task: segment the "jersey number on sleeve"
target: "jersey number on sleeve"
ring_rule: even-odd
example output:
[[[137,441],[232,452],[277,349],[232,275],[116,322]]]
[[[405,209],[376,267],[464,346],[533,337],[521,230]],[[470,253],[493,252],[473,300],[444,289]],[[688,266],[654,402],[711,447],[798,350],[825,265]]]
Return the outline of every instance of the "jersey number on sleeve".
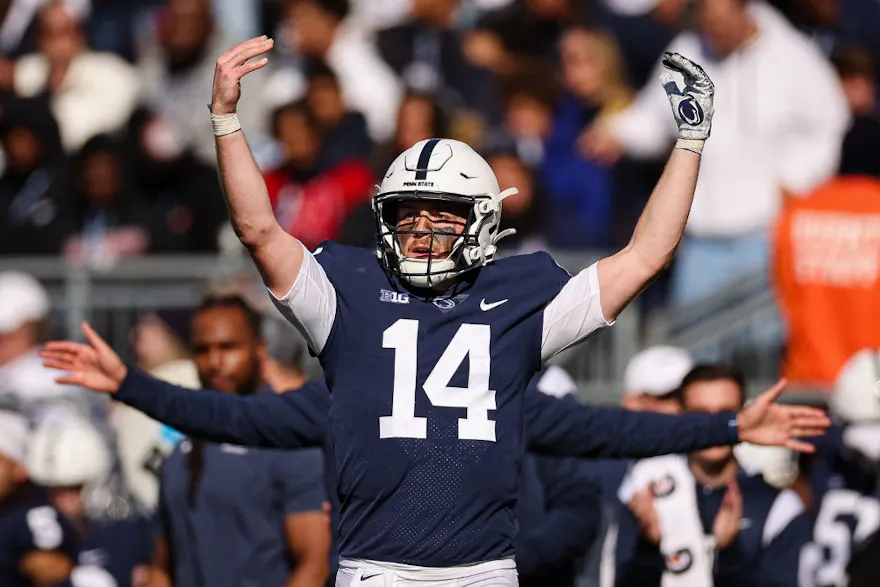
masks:
[[[827,493],[822,501],[815,523],[812,543],[806,545],[802,551],[800,565],[800,584],[806,586],[842,586],[846,584],[846,570],[851,554],[852,544],[858,544],[873,534],[880,524],[880,504],[875,500],[850,490],[832,490]],[[850,517],[856,522],[853,531],[842,518]]]
[[[41,550],[49,550],[57,548],[62,542],[63,538],[63,531],[58,521],[56,510],[48,506],[41,506],[28,511],[26,515],[27,524],[32,535],[34,545]]]
[[[488,410],[496,410],[495,391],[489,390],[491,330],[489,325],[473,324],[462,324],[425,381],[423,388],[433,406],[467,408],[467,416],[458,420],[458,439],[495,441],[495,422],[488,419]],[[392,415],[380,417],[380,438],[427,438],[427,417],[415,417],[415,407],[418,354],[417,350],[419,321],[410,319],[400,319],[383,332],[383,348],[395,349],[394,377],[392,401]],[[448,384],[465,357],[469,357],[469,375],[467,388],[452,387]]]

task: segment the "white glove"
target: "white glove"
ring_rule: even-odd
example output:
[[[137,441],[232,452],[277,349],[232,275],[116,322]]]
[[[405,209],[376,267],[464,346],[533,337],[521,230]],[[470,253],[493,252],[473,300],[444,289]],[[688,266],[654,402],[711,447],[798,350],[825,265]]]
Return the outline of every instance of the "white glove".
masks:
[[[663,65],[669,70],[681,73],[684,79],[685,86],[683,90],[679,88],[671,73],[665,71],[660,78],[671,104],[674,116],[679,129],[679,140],[675,147],[691,150],[698,153],[702,151],[703,142],[710,136],[711,122],[714,111],[713,101],[714,97],[714,84],[703,69],[699,65],[676,53],[664,52],[662,61]]]

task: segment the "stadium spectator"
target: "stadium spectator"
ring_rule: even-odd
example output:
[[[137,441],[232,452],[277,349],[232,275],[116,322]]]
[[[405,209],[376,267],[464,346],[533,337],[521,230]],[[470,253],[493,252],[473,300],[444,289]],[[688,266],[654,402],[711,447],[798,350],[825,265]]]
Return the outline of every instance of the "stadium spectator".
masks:
[[[154,222],[152,212],[145,204],[140,196],[131,189],[119,142],[106,135],[98,135],[89,140],[74,160],[76,175],[73,187],[74,226],[75,232],[64,245],[64,254],[70,262],[98,267],[109,267],[125,258],[145,254],[150,248],[153,240],[160,240],[162,236],[159,226]]]
[[[311,61],[306,68],[307,86],[305,98],[310,112],[322,134],[322,147],[317,166],[322,169],[327,169],[350,159],[369,160],[373,146],[368,134],[364,116],[359,112],[349,110],[343,98],[339,81],[334,72],[323,62]]]
[[[516,153],[515,145],[506,147],[490,148],[484,155],[492,168],[502,190],[513,187],[518,188],[518,193],[505,199],[503,205],[504,229],[515,229],[516,233],[505,238],[505,247],[510,251],[515,251],[519,253],[532,252],[545,249],[548,236],[548,228],[545,221],[546,192],[540,184],[533,171]]]
[[[93,136],[122,129],[135,107],[139,96],[140,84],[135,70],[120,57],[112,53],[89,51],[81,23],[76,20],[76,13],[62,0],[48,2],[39,12],[38,52],[21,57],[15,64],[11,82],[16,95],[30,97],[49,94],[53,112],[59,126],[63,145],[67,152],[74,152]]]
[[[875,174],[877,170],[876,153],[863,153],[851,144],[862,140],[858,132],[851,132],[845,141],[840,175],[821,186],[808,196],[791,202],[784,210],[775,227],[773,267],[773,282],[787,329],[787,338],[782,366],[783,374],[794,384],[830,389],[839,371],[850,357],[861,349],[880,347],[880,330],[876,326],[880,317],[880,180]]]
[[[376,36],[379,53],[394,71],[398,72],[405,87],[409,90],[434,95],[447,109],[468,108],[485,113],[491,112],[495,105],[491,95],[491,74],[486,70],[471,64],[464,56],[456,29],[456,14],[461,3],[459,0],[435,0],[431,2],[412,2],[408,21],[378,32]]]
[[[520,530],[515,542],[518,577],[521,587],[574,587],[577,569],[598,536],[601,520],[600,490],[592,473],[593,463],[584,459],[555,457],[526,452],[520,469],[519,492],[516,511]],[[549,366],[535,375],[526,393],[544,393],[576,404],[577,385],[560,366]]]
[[[464,50],[471,62],[497,74],[511,73],[519,60],[524,57],[541,59],[548,63],[557,57],[557,45],[564,29],[583,20],[582,3],[572,0],[525,0],[513,2],[498,10],[488,12],[482,17],[473,31],[463,39]]]
[[[323,585],[328,576],[331,535],[323,504],[327,500],[322,456],[318,448],[296,451],[266,451],[185,438],[162,465],[158,514],[161,530],[155,546],[151,575],[181,584],[202,584],[223,587],[246,583],[311,587]],[[260,319],[240,297],[208,298],[192,318],[191,343],[201,385],[227,394],[269,393],[260,375],[261,359],[266,350],[260,335]]]
[[[26,418],[19,414],[3,410],[0,414],[0,519],[0,583],[5,587],[26,587],[62,584],[69,580],[78,548],[72,532],[60,515],[49,503],[45,492],[37,487],[30,481],[25,463],[30,435],[29,424]]]
[[[145,43],[138,61],[144,90],[143,100],[150,109],[163,118],[167,133],[173,133],[173,140],[193,152],[200,162],[213,169],[216,165],[213,135],[210,119],[203,116],[206,109],[206,96],[210,96],[216,57],[230,42],[215,26],[209,0],[168,0],[156,17],[150,40]],[[251,131],[249,139],[256,149],[264,149],[268,144],[266,129],[266,107],[259,99],[238,108],[238,115]],[[246,91],[258,95],[262,93],[264,78],[260,76],[252,76],[242,84]]]
[[[880,29],[880,6],[872,2],[825,0],[770,0],[771,4],[778,7],[797,27],[816,40],[828,54],[834,53],[842,44],[853,43],[867,47],[876,55],[880,55],[880,37],[875,32]],[[875,77],[880,83],[880,67],[875,72]]]
[[[839,76],[853,119],[844,141],[841,161],[840,174],[845,175],[859,174],[880,178],[880,159],[876,155],[880,146],[880,112],[878,112],[877,85],[875,77],[877,58],[861,46],[841,44],[832,55],[832,62]]]
[[[606,33],[577,27],[566,30],[560,43],[562,76],[566,92],[558,104],[552,130],[545,147],[545,156],[539,177],[547,187],[551,212],[549,240],[552,247],[572,249],[581,248],[607,249],[612,246],[613,224],[613,206],[617,188],[614,171],[582,147],[580,137],[586,125],[614,114],[627,106],[631,98],[631,92],[624,79],[624,66],[616,41]],[[641,192],[642,206],[651,190],[649,185]],[[633,222],[629,229],[627,240],[632,233]]]
[[[715,106],[719,121],[712,129],[713,145],[703,153],[699,181],[685,236],[677,256],[672,288],[672,302],[678,306],[710,294],[752,272],[767,270],[769,230],[786,196],[805,194],[832,175],[838,167],[840,147],[848,120],[844,95],[825,57],[811,41],[792,27],[774,9],[762,3],[745,0],[700,0],[697,5],[699,31],[681,33],[667,49],[694,57],[703,65],[715,84],[719,98]],[[660,156],[675,138],[675,127],[668,126],[663,95],[649,83],[631,107],[595,126],[585,141],[587,150],[602,159],[613,159],[621,150],[635,157],[648,158]],[[663,66],[658,64],[653,80],[658,76]]]
[[[67,183],[66,167],[58,129],[47,102],[42,99],[6,99],[0,107],[0,137],[5,158],[5,168],[0,176],[0,253],[8,255],[58,255],[64,241],[71,232],[70,193]]]
[[[760,475],[750,475],[740,467],[731,447],[714,447],[686,455],[659,457],[640,461],[632,468],[619,492],[622,503],[617,548],[617,570],[614,584],[618,586],[677,585],[685,586],[762,584],[797,587],[799,555],[802,547],[809,539],[809,524],[799,497],[791,490],[779,490],[767,484]],[[746,394],[744,381],[739,371],[724,365],[697,365],[685,377],[680,388],[682,406],[686,412],[714,412],[742,407]]]
[[[89,416],[91,400],[78,388],[67,388],[56,383],[52,374],[43,368],[37,353],[47,331],[47,322],[50,315],[51,302],[47,292],[35,278],[28,274],[16,271],[2,271],[0,275],[0,400],[5,406],[20,409],[30,418],[38,420],[56,413],[78,412]]]
[[[534,65],[521,65],[518,71],[499,79],[502,123],[500,127],[490,132],[486,140],[490,142],[508,138],[514,141],[517,155],[531,167],[539,166],[544,160],[544,145],[553,128],[554,107],[557,101],[558,88],[554,75],[546,66]]]
[[[338,78],[346,106],[365,115],[370,136],[375,143],[382,143],[391,137],[402,91],[398,78],[378,54],[373,38],[348,17],[350,8],[348,0],[292,0],[289,4],[283,28],[287,30],[288,39],[282,39],[299,58],[323,61],[331,68]],[[291,63],[273,73],[269,82],[268,93],[276,104],[300,99],[305,90],[304,73],[298,64]]]
[[[75,586],[110,585],[139,587],[144,584],[153,543],[153,529],[150,520],[136,515],[120,497],[112,495],[108,486],[113,460],[110,450],[99,431],[86,421],[78,418],[44,422],[33,432],[28,450],[27,463],[31,478],[42,487],[48,488],[51,504],[65,519],[74,532],[79,548],[70,582]]]
[[[265,173],[265,181],[275,214],[284,230],[295,236],[311,249],[323,241],[336,238],[348,213],[360,203],[368,200],[375,182],[373,174],[366,160],[348,159],[329,168],[320,168],[323,136],[320,128],[305,103],[293,103],[279,107],[273,114],[273,133],[285,152],[281,167]]]
[[[155,251],[162,252],[216,252],[218,248],[218,234],[227,221],[226,210],[214,168],[199,160],[191,148],[179,141],[163,116],[139,108],[133,115],[128,127],[126,151],[130,156],[130,183],[134,190],[143,195],[155,214],[155,220],[166,237],[152,244]]]

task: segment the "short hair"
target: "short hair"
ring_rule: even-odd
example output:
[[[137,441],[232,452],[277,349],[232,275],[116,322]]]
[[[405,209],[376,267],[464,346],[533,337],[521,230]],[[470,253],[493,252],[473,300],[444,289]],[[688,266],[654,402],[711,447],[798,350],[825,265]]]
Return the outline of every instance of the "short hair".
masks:
[[[840,43],[833,51],[830,59],[839,77],[843,79],[854,77],[865,77],[873,79],[875,72],[876,65],[873,54],[862,46],[850,43]]]
[[[552,109],[556,104],[559,91],[558,81],[552,66],[539,61],[523,61],[514,72],[500,78],[498,86],[501,101],[507,106],[515,96],[524,96],[530,98],[548,109]]]
[[[703,363],[695,366],[688,372],[682,380],[677,392],[678,398],[682,405],[685,405],[684,397],[686,389],[693,384],[703,382],[726,381],[732,381],[737,387],[740,393],[740,398],[739,402],[740,406],[744,405],[746,397],[746,388],[745,377],[741,370],[734,366],[722,363]]]
[[[202,301],[200,305],[194,313],[194,317],[203,312],[213,309],[224,308],[237,310],[243,313],[252,332],[256,338],[262,339],[262,316],[241,296],[237,294],[208,294]]]
[[[317,79],[325,79],[329,80],[339,87],[339,82],[338,77],[334,71],[325,61],[318,59],[308,59],[305,63],[304,68],[306,80],[310,82]]]
[[[294,0],[294,2],[308,2],[338,20],[343,20],[349,15],[350,9],[350,4],[349,0]]]
[[[292,102],[279,105],[273,110],[270,117],[271,123],[271,130],[273,137],[278,138],[278,133],[279,123],[282,117],[288,114],[293,114],[301,117],[305,120],[312,132],[318,133],[318,126],[314,118],[304,99]]]
[[[406,93],[401,103],[412,101],[418,101],[426,103],[430,106],[432,114],[431,126],[433,131],[432,135],[436,137],[441,137],[448,136],[450,124],[449,117],[446,111],[435,97],[429,93],[411,90]]]

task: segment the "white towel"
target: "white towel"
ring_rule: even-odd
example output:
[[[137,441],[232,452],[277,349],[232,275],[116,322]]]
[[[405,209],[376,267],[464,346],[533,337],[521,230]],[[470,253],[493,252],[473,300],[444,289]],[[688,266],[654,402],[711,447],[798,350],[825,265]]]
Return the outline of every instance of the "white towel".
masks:
[[[626,504],[636,492],[651,486],[654,497],[654,506],[659,519],[661,538],[659,548],[666,562],[666,568],[662,580],[662,587],[713,587],[712,571],[714,560],[714,541],[704,533],[697,505],[696,482],[688,467],[686,457],[681,455],[670,455],[642,460],[635,464],[621,486],[618,496]]]

